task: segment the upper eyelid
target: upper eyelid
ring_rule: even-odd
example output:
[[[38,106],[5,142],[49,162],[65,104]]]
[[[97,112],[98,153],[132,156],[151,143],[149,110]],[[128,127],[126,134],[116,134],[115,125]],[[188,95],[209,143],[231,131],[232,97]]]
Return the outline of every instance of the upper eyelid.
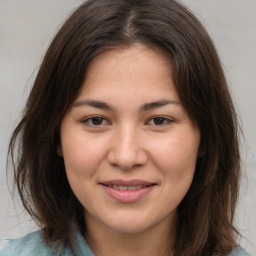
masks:
[[[173,122],[176,120],[173,118],[160,115],[156,115],[156,116],[151,117],[147,119],[147,123],[148,122],[154,119],[155,118],[162,118],[168,121]]]
[[[94,118],[98,118],[97,117],[101,118],[108,123],[110,123],[110,121],[104,117],[100,115],[94,115],[86,117],[81,120],[82,123],[85,123]]]
[[[162,115],[154,115],[156,116],[152,116],[146,119],[145,123],[147,123],[151,121],[155,118],[162,118],[171,123],[175,121],[175,119],[173,118]],[[111,123],[111,121],[107,118],[101,115],[92,115],[88,116],[82,119],[81,122],[85,123],[87,121],[93,118],[97,117],[101,118],[108,123]]]
[[[100,118],[104,118],[102,119],[107,120],[104,116],[100,115],[88,115],[90,116],[83,117],[82,120],[83,121],[89,120],[90,119],[99,117]]]

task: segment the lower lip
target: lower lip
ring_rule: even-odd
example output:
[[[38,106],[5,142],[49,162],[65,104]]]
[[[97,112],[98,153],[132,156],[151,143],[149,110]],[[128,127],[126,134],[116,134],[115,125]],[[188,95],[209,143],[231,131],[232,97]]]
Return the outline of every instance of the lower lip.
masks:
[[[102,185],[102,186],[108,195],[117,201],[123,203],[132,203],[137,201],[141,199],[149,193],[154,187],[154,185],[135,190],[123,190],[123,191],[110,187]]]

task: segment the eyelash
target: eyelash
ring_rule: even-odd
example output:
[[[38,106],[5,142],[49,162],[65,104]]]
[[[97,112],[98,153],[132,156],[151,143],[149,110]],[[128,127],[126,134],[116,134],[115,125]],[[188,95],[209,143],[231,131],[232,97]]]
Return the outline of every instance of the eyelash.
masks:
[[[82,124],[83,123],[89,126],[94,127],[101,127],[105,125],[109,125],[111,123],[103,117],[101,116],[92,116],[87,118],[83,120],[82,119]],[[154,116],[156,117],[152,117],[145,123],[153,126],[162,127],[166,125],[170,124],[174,122],[172,119],[161,116]],[[159,122],[160,120],[160,124],[156,124],[155,122]],[[97,124],[96,124],[92,122],[101,122]],[[152,122],[154,123],[151,123]]]
[[[160,121],[160,119],[163,123],[162,124],[158,124],[158,125],[154,123],[155,124],[150,124],[156,126],[161,126],[159,127],[164,126],[170,124],[174,122],[174,120],[172,120],[172,119],[161,116],[154,116],[156,117],[151,117],[147,123],[148,123],[155,120],[156,121]]]
[[[106,122],[108,125],[109,123],[104,117],[100,116],[92,116],[90,117],[83,120],[82,119],[82,123],[83,123],[89,126],[94,127],[100,127],[106,124],[101,124],[103,123],[96,125],[98,124],[93,124],[93,120],[94,119],[95,119],[94,121],[97,121],[95,122],[99,121]]]

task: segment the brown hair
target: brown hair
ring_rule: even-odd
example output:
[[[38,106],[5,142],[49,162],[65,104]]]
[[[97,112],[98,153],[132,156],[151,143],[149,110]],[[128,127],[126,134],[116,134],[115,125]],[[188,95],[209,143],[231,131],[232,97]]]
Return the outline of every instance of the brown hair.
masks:
[[[74,195],[67,180],[63,159],[56,154],[59,143],[59,129],[63,117],[79,93],[83,81],[86,77],[86,70],[91,60],[109,47],[128,46],[138,42],[148,46],[161,48],[169,57],[176,87],[180,100],[195,124],[199,127],[201,135],[200,156],[197,163],[194,179],[190,189],[178,208],[177,232],[175,246],[175,255],[227,255],[236,245],[235,239],[237,232],[233,225],[234,212],[238,195],[238,187],[240,168],[240,159],[238,143],[237,118],[220,62],[212,42],[204,28],[189,10],[174,0],[90,0],[83,3],[68,19],[54,38],[45,56],[28,99],[22,119],[14,131],[10,142],[9,151],[14,167],[15,183],[24,206],[29,213],[39,224],[43,231],[44,239],[48,242],[61,242],[71,244],[72,226],[75,221],[84,233],[86,228],[83,219],[83,207]]]

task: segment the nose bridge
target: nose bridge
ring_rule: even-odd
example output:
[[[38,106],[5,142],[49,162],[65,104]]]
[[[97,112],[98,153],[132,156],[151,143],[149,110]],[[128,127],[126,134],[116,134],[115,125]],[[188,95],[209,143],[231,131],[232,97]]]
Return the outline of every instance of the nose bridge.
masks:
[[[119,137],[117,145],[119,152],[127,156],[132,156],[136,154],[138,147],[139,142],[137,140],[137,136],[136,134],[137,132],[135,128],[128,125],[127,125],[123,127],[119,130],[118,138]]]
[[[133,125],[129,124],[124,124],[117,128],[113,136],[112,141],[112,145],[111,149],[109,153],[109,159],[112,164],[116,165],[123,169],[129,169],[136,165],[140,165],[144,164],[147,158],[143,146],[140,142],[139,135],[139,129]]]

